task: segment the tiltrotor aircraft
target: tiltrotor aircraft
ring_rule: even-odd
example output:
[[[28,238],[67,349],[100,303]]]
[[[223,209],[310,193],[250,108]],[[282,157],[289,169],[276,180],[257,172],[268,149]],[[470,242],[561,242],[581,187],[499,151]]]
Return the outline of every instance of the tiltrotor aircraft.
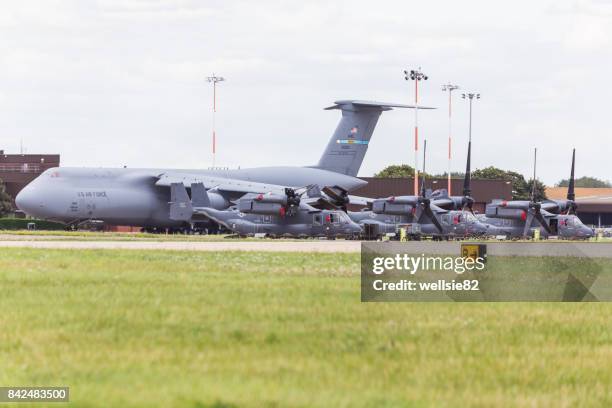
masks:
[[[516,200],[512,201],[496,200],[487,205],[485,214],[479,215],[478,220],[491,226],[490,235],[503,235],[513,238],[527,238],[533,236],[534,230],[539,229],[542,237],[557,236],[566,239],[587,239],[594,236],[594,230],[584,225],[576,215],[577,205],[575,201],[575,193],[574,189],[575,181],[574,173],[575,167],[575,149],[573,149],[571,171],[566,200],[552,200],[536,201],[535,192],[536,179],[535,166],[536,151],[534,155],[534,169],[533,186],[530,200]]]
[[[422,235],[448,238],[478,236],[486,235],[488,226],[478,221],[471,211],[474,200],[471,196],[470,185],[471,181],[470,166],[471,141],[468,147],[466,172],[464,182],[464,195],[459,197],[448,196],[447,190],[426,191],[424,182],[426,177],[422,177],[421,196],[401,196],[376,199],[371,202],[371,210],[358,212],[348,212],[351,219],[361,225],[364,231],[364,235],[369,238],[376,238],[389,233],[396,233],[398,226],[411,224],[411,230],[410,235],[418,237]],[[423,176],[425,173],[426,140],[424,146]]]
[[[415,108],[410,105],[351,100],[342,100],[325,109],[340,109],[342,117],[317,165],[305,167],[270,167],[229,170],[134,169],[124,168],[53,168],[44,172],[17,195],[15,204],[24,212],[35,217],[73,224],[86,220],[98,220],[110,224],[168,228],[184,226],[186,221],[171,219],[170,214],[170,186],[174,183],[183,183],[189,190],[194,183],[203,183],[212,209],[227,209],[232,202],[249,193],[262,194],[269,193],[283,195],[286,189],[309,185],[338,186],[347,191],[352,191],[367,183],[356,177],[363,160],[375,127],[381,113],[396,107],[403,108]]]
[[[325,200],[316,186],[310,186],[301,193],[291,188],[286,188],[283,195],[269,193],[263,194],[248,194],[237,200],[237,205],[226,210],[218,210],[211,207],[203,185],[200,183],[191,185],[192,196],[191,201],[182,183],[172,185],[173,203],[171,207],[171,217],[178,219],[182,217],[186,220],[202,215],[212,220],[233,232],[242,236],[254,236],[258,235],[274,237],[325,237],[329,238],[344,237],[350,238],[359,236],[361,232],[361,227],[352,221],[344,211],[336,209],[332,210],[315,208],[310,204],[318,204],[320,200]]]

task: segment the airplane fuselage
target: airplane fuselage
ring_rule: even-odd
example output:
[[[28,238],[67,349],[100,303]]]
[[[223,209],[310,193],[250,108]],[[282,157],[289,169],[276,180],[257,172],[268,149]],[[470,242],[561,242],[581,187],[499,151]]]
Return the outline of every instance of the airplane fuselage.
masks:
[[[539,229],[541,237],[557,236],[566,239],[587,239],[594,236],[594,231],[590,228],[584,225],[580,219],[575,215],[571,214],[567,215],[563,214],[559,214],[548,218],[548,223],[552,231],[550,234],[541,226],[534,223],[529,230],[532,237],[534,231]],[[480,222],[490,225],[490,231],[488,235],[504,235],[511,238],[519,238],[523,236],[525,224],[525,220],[520,219],[488,217],[483,214],[478,216]]]
[[[438,215],[442,229],[441,233],[432,222],[419,222],[421,235],[430,236],[462,237],[479,236],[485,235],[488,229],[486,225],[480,222],[470,213],[466,211],[454,210]],[[363,227],[367,224],[372,224],[376,225],[376,234],[380,236],[389,233],[395,233],[402,224],[417,223],[412,215],[401,215],[379,214],[369,211],[361,211],[359,212],[348,212],[351,219]]]
[[[35,217],[69,223],[92,219],[99,220],[112,225],[130,225],[148,227],[170,227],[184,225],[183,221],[174,221],[169,218],[170,183],[179,180],[189,185],[193,182],[202,182],[208,188],[220,187],[210,194],[215,208],[228,208],[231,200],[240,197],[246,189],[264,193],[266,189],[274,190],[282,186],[299,187],[311,184],[337,185],[351,191],[367,183],[357,178],[321,169],[305,167],[273,167],[227,170],[178,170],[111,168],[65,168],[48,169],[20,192],[16,198],[17,206],[27,214]]]
[[[246,236],[253,236],[259,234],[276,237],[355,237],[361,233],[361,227],[355,223],[343,211],[329,210],[323,210],[313,213],[301,211],[292,216],[285,216],[265,214],[245,214],[234,208],[226,210],[217,210],[208,208],[201,211],[209,218],[235,233]]]

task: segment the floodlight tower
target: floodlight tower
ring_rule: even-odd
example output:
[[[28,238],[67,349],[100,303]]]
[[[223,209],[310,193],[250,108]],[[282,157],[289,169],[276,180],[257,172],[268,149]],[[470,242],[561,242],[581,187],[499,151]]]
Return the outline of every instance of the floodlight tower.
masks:
[[[480,99],[480,93],[463,93],[462,96],[463,99],[469,99],[469,134],[468,153],[468,157],[467,162],[469,167],[470,160],[471,148],[472,121],[472,105],[473,99]],[[469,180],[470,174],[468,171],[468,168],[466,168],[466,174],[468,177],[464,185],[463,196],[470,196],[471,192],[467,184]]]
[[[460,89],[458,85],[454,85],[450,83],[442,85],[442,91],[448,92],[448,179],[447,186],[448,194],[452,196],[451,187],[452,149],[452,91]]]
[[[472,125],[472,103],[473,99],[480,99],[480,96],[481,97],[479,93],[463,93],[462,96],[463,99],[469,99],[469,143],[471,143]]]
[[[405,80],[410,82],[410,80],[414,81],[415,87],[415,120],[414,143],[415,156],[414,175],[414,195],[417,196],[419,195],[418,181],[418,85],[419,81],[428,79],[428,77],[422,72],[420,67],[415,70],[404,70]]]
[[[213,72],[212,76],[207,77],[207,81],[213,84],[213,100],[212,123],[212,146],[213,164],[213,168],[215,167],[216,157],[216,131],[215,127],[216,105],[216,87],[219,82],[225,81],[225,78],[218,76],[216,76]]]

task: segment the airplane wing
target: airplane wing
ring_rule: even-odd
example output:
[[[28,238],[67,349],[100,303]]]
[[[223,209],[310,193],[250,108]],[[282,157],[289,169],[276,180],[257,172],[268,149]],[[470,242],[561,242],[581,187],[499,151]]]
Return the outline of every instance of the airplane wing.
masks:
[[[178,183],[182,183],[186,186],[191,186],[192,184],[201,183],[208,189],[215,188],[220,191],[243,193],[269,193],[284,194],[286,186],[283,186],[242,180],[184,173],[176,172],[166,172],[158,176],[158,180],[155,184],[158,186],[169,187],[173,184]]]

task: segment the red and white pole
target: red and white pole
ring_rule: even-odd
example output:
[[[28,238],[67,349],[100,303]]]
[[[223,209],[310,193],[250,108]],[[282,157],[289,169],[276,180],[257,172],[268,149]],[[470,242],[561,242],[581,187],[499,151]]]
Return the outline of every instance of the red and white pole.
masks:
[[[418,145],[419,147],[418,138],[418,82],[418,78],[415,82],[415,118],[414,141],[414,149],[415,153],[414,170],[414,195],[417,196],[419,195],[418,180]]]
[[[448,175],[447,186],[448,196],[452,195],[451,182],[451,172],[452,150],[452,99],[451,94],[452,92],[449,88],[448,97],[449,116],[448,133]]]
[[[207,77],[207,81],[213,83],[213,101],[212,124],[212,155],[213,169],[216,164],[216,86],[218,82],[225,81],[224,77],[217,77],[214,73],[212,77]]]
[[[213,82],[213,105],[212,126],[212,146],[213,164],[213,168],[215,167],[216,159],[216,131],[215,127],[216,111],[216,82],[217,81]]]
[[[452,91],[460,88],[458,85],[453,85],[449,83],[441,86],[443,91],[448,91],[448,162],[447,185],[447,190],[449,195],[452,195],[452,182],[451,178],[452,160]]]
[[[414,195],[419,196],[418,178],[419,174],[418,165],[419,132],[418,131],[418,105],[419,101],[418,82],[422,80],[426,80],[429,78],[420,71],[420,67],[416,70],[404,70],[405,78],[406,81],[414,80],[415,84],[415,91],[414,95],[415,101],[415,119],[414,142],[414,151],[415,155],[414,168]]]

